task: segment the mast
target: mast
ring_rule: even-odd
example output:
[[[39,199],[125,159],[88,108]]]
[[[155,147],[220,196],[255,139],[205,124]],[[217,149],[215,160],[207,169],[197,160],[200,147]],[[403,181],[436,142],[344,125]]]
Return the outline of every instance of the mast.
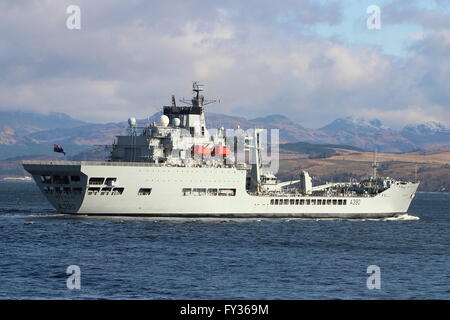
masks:
[[[258,129],[254,128],[253,131],[253,146],[251,146],[253,155],[253,159],[254,163],[252,164],[251,175],[252,189],[257,192],[260,190],[261,181],[260,166],[260,143],[259,138],[260,138]]]
[[[193,81],[192,90],[194,92],[194,96],[190,101],[184,98],[179,101],[193,107],[202,108],[207,105],[218,101],[217,99],[207,100],[205,100],[203,95],[200,94],[201,91],[205,91],[203,90],[204,85],[197,82],[199,81]]]
[[[414,182],[417,183],[417,182],[418,178],[417,180],[418,170],[418,165],[416,162],[415,167],[415,175]]]
[[[376,180],[377,178],[377,171],[378,165],[376,157],[377,157],[377,153],[376,148],[373,154],[373,161],[371,166],[373,169],[373,175],[372,173],[373,180]]]

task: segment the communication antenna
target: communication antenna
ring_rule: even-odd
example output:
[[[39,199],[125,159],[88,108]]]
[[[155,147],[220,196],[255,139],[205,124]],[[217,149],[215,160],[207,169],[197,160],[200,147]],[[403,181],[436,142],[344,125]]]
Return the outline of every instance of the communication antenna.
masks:
[[[200,94],[201,91],[204,91],[203,87],[205,86],[197,81],[193,81],[193,88],[194,96],[191,100],[183,99],[185,98],[178,100],[181,102],[188,105],[195,107],[202,107],[209,104],[214,103],[218,101],[217,99],[207,100],[205,100],[203,95]]]
[[[415,175],[414,182],[417,183],[418,168],[418,164],[416,162],[415,167]]]
[[[176,107],[176,104],[175,95],[172,95],[172,107]]]

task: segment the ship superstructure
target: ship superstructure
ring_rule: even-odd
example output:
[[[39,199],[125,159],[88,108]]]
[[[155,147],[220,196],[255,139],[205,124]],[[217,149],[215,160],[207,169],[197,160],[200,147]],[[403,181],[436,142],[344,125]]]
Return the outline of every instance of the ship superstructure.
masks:
[[[158,121],[139,127],[135,118],[128,119],[128,134],[116,138],[110,156],[105,162],[80,161],[24,161],[23,166],[34,178],[38,186],[50,202],[58,211],[71,214],[177,216],[264,217],[343,218],[380,218],[406,213],[419,184],[378,177],[374,160],[372,177],[362,181],[331,183],[315,187],[307,171],[300,171],[297,181],[279,182],[269,166],[263,164],[261,157],[263,129],[254,128],[239,135],[231,135],[223,127],[208,131],[205,118],[204,106],[216,100],[206,100],[201,93],[203,89],[201,85],[194,81],[193,86],[194,97],[190,101],[182,100],[184,106],[178,106],[173,95],[171,105],[163,107],[163,113]]]

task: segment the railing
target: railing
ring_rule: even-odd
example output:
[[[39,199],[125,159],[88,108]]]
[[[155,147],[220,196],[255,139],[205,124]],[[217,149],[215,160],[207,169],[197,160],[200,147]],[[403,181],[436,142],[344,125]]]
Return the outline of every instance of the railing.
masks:
[[[179,167],[188,168],[192,166],[177,165],[162,163],[133,162],[111,162],[89,161],[50,161],[28,160],[23,160],[21,164],[30,165],[74,165],[78,166],[82,165],[101,166],[125,166],[148,167]],[[225,165],[221,168],[233,168],[244,169],[247,167],[244,165],[239,165]],[[193,166],[191,167],[205,168],[203,167],[209,168],[213,168],[214,166],[201,165],[197,166]]]

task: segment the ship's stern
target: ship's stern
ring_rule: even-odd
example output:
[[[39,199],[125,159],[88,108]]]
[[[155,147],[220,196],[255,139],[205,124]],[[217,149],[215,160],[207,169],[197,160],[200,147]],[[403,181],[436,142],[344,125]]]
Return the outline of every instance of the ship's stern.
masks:
[[[86,191],[87,180],[87,176],[81,172],[81,163],[68,161],[23,161],[22,164],[25,170],[31,174],[38,187],[53,207],[58,211],[62,213],[77,213],[83,202]]]

